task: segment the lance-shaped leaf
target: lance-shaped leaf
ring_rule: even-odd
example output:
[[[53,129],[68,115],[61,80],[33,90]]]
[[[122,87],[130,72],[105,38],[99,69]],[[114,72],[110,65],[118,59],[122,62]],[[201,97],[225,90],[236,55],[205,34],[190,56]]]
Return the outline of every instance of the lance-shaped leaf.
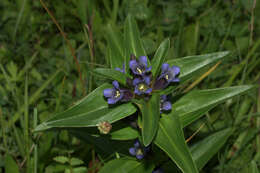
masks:
[[[180,58],[175,59],[167,61],[168,64],[173,65],[180,67],[180,73],[179,77],[180,79],[180,84],[184,83],[186,80],[196,76],[197,75],[196,71],[197,72],[215,62],[222,59],[228,55],[230,53],[227,51],[223,51],[225,52],[219,52],[208,54],[191,56]],[[171,86],[161,92],[164,94],[168,94],[172,92],[176,87],[177,86]]]
[[[124,49],[123,45],[123,37],[121,33],[116,27],[111,27],[113,26],[109,24],[107,27],[107,41],[109,45],[110,53],[109,57],[111,68],[114,69],[117,67],[120,68],[122,68],[124,63],[126,62]]]
[[[210,64],[217,61],[217,60],[221,60],[224,57],[230,53],[227,51],[223,51],[225,52],[219,52],[208,54],[191,56],[175,59],[167,61],[168,64],[173,65],[179,66],[180,68],[181,69],[179,78],[182,80],[184,80],[188,78],[190,78],[193,73]]]
[[[130,127],[126,127],[113,131],[110,133],[111,139],[116,140],[132,140],[138,138],[139,134],[138,131]]]
[[[154,56],[151,63],[152,65],[152,72],[153,76],[157,76],[160,71],[161,66],[162,64],[165,60],[167,54],[170,47],[170,41],[168,37],[167,39],[166,39],[161,43]]]
[[[232,97],[239,95],[240,95],[253,88],[255,87],[251,85],[244,85],[242,86],[238,86],[223,88],[212,89],[206,90],[196,90],[192,91],[186,95],[184,96],[175,103],[174,103],[172,107],[173,107],[174,111],[171,112],[169,116],[175,116],[175,114],[179,115],[181,122],[183,126],[184,127],[188,125],[199,118],[217,105]]]
[[[173,116],[164,115],[160,120],[159,127],[156,138],[155,139],[155,144],[165,152],[176,164],[183,173],[198,173],[198,171],[190,153],[184,138],[184,136],[180,122],[177,114]]]
[[[107,173],[112,171],[114,173],[151,173],[154,167],[154,165],[150,163],[147,163],[138,161],[128,158],[122,158],[118,159],[112,160],[105,164],[105,166],[98,172],[101,173]]]
[[[226,129],[215,133],[198,142],[191,147],[190,150],[192,154],[192,157],[196,164],[198,169],[202,169],[205,165],[219,150],[225,143],[230,135],[231,135],[232,130],[230,129]]]
[[[249,167],[250,173],[260,173],[260,172],[256,163],[253,159],[250,163]]]
[[[119,71],[113,69],[101,68],[96,68],[94,71],[94,73],[101,75],[103,77],[110,78],[108,79],[116,80],[120,83],[124,85],[126,84],[127,75]],[[129,77],[131,77],[130,75]]]
[[[159,119],[160,117],[160,97],[158,93],[154,93],[150,99],[148,100],[150,101],[138,100],[134,100],[135,104],[138,106],[141,111],[142,117],[142,137],[144,145],[147,146],[151,143],[155,136],[158,128]]]
[[[142,42],[140,38],[140,34],[138,29],[137,24],[133,17],[130,14],[125,21],[124,32],[124,39],[125,49],[126,65],[127,68],[125,69],[128,69],[128,63],[130,59],[130,55],[132,54],[136,56],[137,57],[142,56],[146,56],[146,53]],[[149,58],[148,60],[148,65],[150,65]]]
[[[108,121],[109,123],[113,123],[134,113],[136,110],[135,106],[130,103],[122,104],[115,107],[110,107],[107,103],[103,96],[103,90],[107,88],[112,88],[112,85],[108,84],[104,84],[95,90],[87,96],[73,106],[67,110],[63,112],[57,114],[52,118],[43,123],[36,127],[36,131],[44,130],[56,127],[91,127],[95,126],[99,123],[104,121]]]

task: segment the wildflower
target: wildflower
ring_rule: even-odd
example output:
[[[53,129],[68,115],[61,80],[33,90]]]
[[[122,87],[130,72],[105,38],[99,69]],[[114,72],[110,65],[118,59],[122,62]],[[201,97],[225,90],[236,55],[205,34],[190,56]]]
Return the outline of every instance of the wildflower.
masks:
[[[161,169],[163,168],[156,168],[151,172],[154,173],[163,173],[165,172]]]
[[[103,93],[106,98],[108,98],[108,104],[114,104],[116,103],[123,98],[124,94],[123,89],[122,91],[119,87],[119,83],[117,81],[113,81],[113,83],[112,83],[114,87],[115,88],[112,88],[104,89]]]
[[[180,81],[179,78],[175,77],[180,73],[180,68],[176,66],[174,66],[170,67],[169,64],[165,63],[163,64],[162,65],[162,72],[160,76],[159,75],[159,79],[165,79],[166,81],[166,87],[169,83],[174,82],[178,82]]]
[[[150,147],[149,146],[142,149],[141,145],[139,141],[140,140],[136,140],[134,144],[134,147],[132,147],[129,149],[129,153],[133,156],[137,156],[135,157],[139,160],[143,159],[146,154],[150,151]]]
[[[167,96],[166,95],[162,95],[161,97],[160,106],[160,111],[162,114],[162,111],[168,111],[172,109],[172,107],[171,102],[167,101]]]
[[[123,73],[125,73],[125,65],[124,63],[122,69],[117,67],[114,69]]]
[[[146,73],[151,71],[151,67],[147,67],[147,57],[145,56],[141,56],[140,55],[139,60],[134,59],[129,62],[129,65],[133,73],[137,75],[144,75]]]
[[[100,132],[100,133],[104,134],[108,134],[112,128],[112,126],[109,122],[105,121],[104,121],[102,122],[101,122],[97,125]]]
[[[150,77],[148,76],[144,76],[144,78],[136,78],[133,80],[133,84],[135,87],[135,91],[134,91],[137,95],[146,94],[150,94],[152,92],[152,88],[150,88],[150,85],[149,87],[151,80],[150,82]]]

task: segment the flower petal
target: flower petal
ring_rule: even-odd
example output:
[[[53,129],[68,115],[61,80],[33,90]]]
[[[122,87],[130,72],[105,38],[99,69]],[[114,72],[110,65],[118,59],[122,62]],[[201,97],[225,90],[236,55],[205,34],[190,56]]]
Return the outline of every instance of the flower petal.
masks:
[[[136,60],[131,60],[129,63],[129,67],[132,69],[133,73],[138,65],[137,61]]]
[[[143,154],[140,154],[136,155],[136,157],[139,161],[140,160],[144,158],[144,155]]]
[[[179,78],[175,78],[170,81],[172,82],[180,82],[180,79]]]
[[[152,68],[151,66],[147,68],[146,68],[145,72],[150,72]]]
[[[162,106],[162,110],[166,110],[167,111],[172,109],[172,107],[171,102],[167,101],[165,102],[164,102]]]
[[[179,74],[180,72],[180,67],[176,66],[172,66],[172,68],[175,74],[175,76]]]
[[[139,148],[140,147],[140,143],[138,139],[136,140],[135,141],[134,146],[135,148]]]
[[[150,77],[148,76],[142,76],[144,77],[144,81],[148,86],[150,83]]]
[[[136,154],[136,149],[134,147],[130,147],[132,148],[129,148],[129,153],[133,156],[137,155]]]
[[[147,67],[147,56],[140,56],[139,59],[139,64],[140,64],[145,67]]]
[[[133,81],[133,85],[135,86],[141,82],[143,81],[139,78],[135,78]]]
[[[112,98],[110,98],[106,101],[108,101],[108,104],[114,104],[119,100]]]
[[[160,97],[163,102],[167,100],[167,96],[165,95],[161,95],[161,97]]]
[[[145,93],[146,94],[150,94],[152,92],[152,88],[150,88],[146,90]]]
[[[162,73],[163,73],[167,72],[169,68],[169,64],[165,63],[163,64],[162,65],[162,69],[161,67]]]
[[[120,72],[124,73],[123,70],[123,69],[116,67],[115,70]]]
[[[135,91],[134,90],[135,94],[140,95],[143,93],[141,92],[140,92],[137,85],[136,84]]]
[[[112,97],[113,95],[114,89],[108,88],[109,89],[104,89],[103,92],[104,96],[107,97]]]
[[[119,83],[117,81],[113,81],[112,83],[115,88],[118,89],[119,89]]]

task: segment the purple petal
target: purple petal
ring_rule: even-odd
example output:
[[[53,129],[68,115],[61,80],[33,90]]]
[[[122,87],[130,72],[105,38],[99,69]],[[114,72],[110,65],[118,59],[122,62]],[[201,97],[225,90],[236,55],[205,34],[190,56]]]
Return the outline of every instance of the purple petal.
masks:
[[[174,70],[175,75],[178,75],[180,72],[180,68],[177,66],[172,66],[173,72]]]
[[[143,65],[145,67],[147,67],[147,57],[145,56],[140,56],[139,59],[139,63]]]
[[[162,73],[163,73],[167,72],[169,68],[169,64],[165,63],[163,64],[162,65],[162,69],[161,67]]]
[[[143,94],[139,91],[138,86],[135,87],[135,92],[134,90],[135,94],[139,95]]]
[[[117,67],[116,69],[115,67],[115,70],[120,72],[124,73],[123,69]]]
[[[132,70],[133,72],[135,70],[138,65],[137,61],[136,60],[132,60],[129,62],[129,66]]]
[[[170,81],[172,82],[180,82],[180,79],[179,78],[175,78]]]
[[[134,146],[135,148],[139,148],[140,147],[140,143],[138,139],[136,140],[135,141]]]
[[[152,92],[152,88],[150,88],[145,91],[146,94],[150,94]]]
[[[118,89],[119,89],[119,83],[117,81],[113,81],[112,83],[115,88]]]
[[[130,147],[132,148],[129,148],[129,153],[134,156],[136,155],[136,149],[134,147]]]
[[[163,103],[162,109],[167,111],[172,109],[172,105],[171,104],[169,101],[167,101]]]
[[[119,100],[112,98],[110,98],[106,101],[108,101],[108,104],[114,104]]]
[[[147,68],[146,68],[145,72],[150,72],[152,68],[151,66]]]
[[[166,95],[161,95],[161,99],[162,101],[166,101],[167,97]]]
[[[103,92],[104,96],[107,97],[112,97],[113,95],[114,89],[108,88],[109,89],[104,89]]]
[[[133,85],[135,86],[141,82],[143,81],[139,78],[135,78],[133,81]]]
[[[148,85],[150,84],[150,77],[148,76],[143,76],[144,78],[145,83]]]
[[[139,161],[140,160],[144,158],[144,155],[142,154],[138,155],[136,155],[136,157]]]

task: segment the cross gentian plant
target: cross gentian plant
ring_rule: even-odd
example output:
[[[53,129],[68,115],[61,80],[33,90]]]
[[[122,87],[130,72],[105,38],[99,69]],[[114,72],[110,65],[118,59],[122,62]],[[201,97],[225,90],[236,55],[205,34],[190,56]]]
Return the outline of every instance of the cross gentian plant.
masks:
[[[221,52],[175,59],[169,57],[167,62],[165,58],[170,47],[170,40],[166,39],[160,45],[151,61],[147,57],[140,38],[136,23],[132,17],[128,17],[125,23],[125,31],[124,36],[118,32],[116,36],[113,32],[108,38],[115,38],[113,42],[107,41],[113,45],[108,46],[110,64],[112,69],[104,68],[99,68],[92,71],[113,81],[112,85],[107,83],[100,86],[87,95],[83,100],[75,104],[69,109],[56,115],[38,126],[34,131],[41,131],[53,128],[54,129],[62,128],[75,129],[74,134],[85,139],[100,149],[105,150],[109,153],[114,149],[123,149],[115,154],[117,158],[105,164],[100,173],[111,172],[111,168],[116,170],[119,166],[123,171],[125,169],[134,170],[136,165],[147,172],[146,168],[151,172],[163,172],[157,166],[166,167],[157,159],[157,154],[165,161],[173,161],[177,166],[179,170],[174,170],[171,172],[176,172],[180,170],[185,173],[197,173],[206,163],[221,147],[230,135],[230,129],[225,126],[220,127],[220,132],[216,132],[202,141],[193,148],[188,147],[183,134],[183,129],[193,122],[200,118],[211,109],[217,105],[235,96],[246,92],[254,87],[250,85],[221,88],[210,90],[200,90],[182,93],[183,81],[196,77],[198,71],[223,58],[229,53],[227,52]],[[120,140],[132,140],[137,138],[141,140],[129,149],[126,141],[117,141]],[[134,118],[135,128],[130,127],[131,121],[125,118],[132,115]],[[125,154],[129,150],[130,155],[135,156],[135,158],[124,157],[120,152],[124,150]],[[93,132],[93,127],[98,127],[102,136],[96,132]],[[171,99],[174,103],[173,105],[166,97],[171,93]],[[196,154],[196,153],[203,151],[211,154],[204,154],[200,155]],[[140,159],[147,160],[151,166],[146,167],[146,161],[140,161]],[[122,69],[116,67],[124,64]],[[124,45],[120,43],[125,39]],[[145,157],[150,155],[154,155],[154,157]],[[152,152],[147,152],[147,147]],[[165,154],[161,154],[157,152],[165,152]],[[131,56],[132,52],[136,56]],[[115,140],[111,145],[111,140]],[[193,157],[194,152],[197,157]],[[176,95],[176,89],[179,89]],[[105,139],[98,140],[102,137]]]

